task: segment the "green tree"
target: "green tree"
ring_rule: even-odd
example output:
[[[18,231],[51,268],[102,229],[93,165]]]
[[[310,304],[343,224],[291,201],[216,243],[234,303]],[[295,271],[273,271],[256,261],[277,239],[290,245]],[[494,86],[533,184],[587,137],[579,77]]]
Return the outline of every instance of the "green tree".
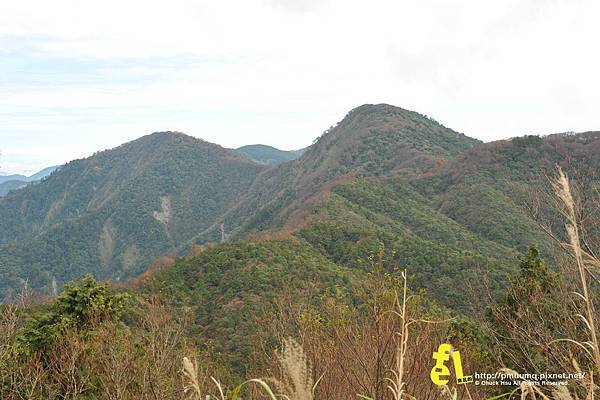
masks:
[[[19,353],[28,354],[34,351],[45,350],[57,340],[68,329],[72,329],[82,336],[87,336],[100,322],[118,319],[129,296],[125,294],[111,294],[107,285],[98,283],[91,275],[88,275],[72,284],[65,285],[64,291],[56,298],[47,311],[34,314],[31,320],[16,340],[16,348]]]
[[[573,336],[574,327],[568,303],[564,302],[559,275],[551,270],[542,260],[536,247],[530,247],[526,254],[521,258],[519,275],[511,281],[511,285],[504,297],[489,308],[488,319],[501,364],[521,372],[533,372],[560,371],[559,361],[562,357],[559,347],[552,344],[555,339]]]

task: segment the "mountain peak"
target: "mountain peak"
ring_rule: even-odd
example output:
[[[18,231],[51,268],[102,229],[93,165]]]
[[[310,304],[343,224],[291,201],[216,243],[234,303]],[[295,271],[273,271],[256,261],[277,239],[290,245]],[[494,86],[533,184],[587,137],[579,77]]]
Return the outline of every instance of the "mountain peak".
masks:
[[[351,110],[338,124],[325,132],[301,159],[305,161],[311,160],[330,170],[347,171],[371,175],[383,174],[401,169],[425,171],[441,159],[451,158],[478,143],[479,141],[445,127],[433,119],[412,111],[386,104],[365,104]],[[315,165],[311,168],[319,168]]]
[[[380,103],[374,104],[366,103],[359,106],[349,111],[348,115],[353,114],[364,112],[411,112],[411,111],[404,109],[400,107],[391,105],[386,103]]]
[[[26,256],[28,261],[18,261],[19,265],[36,265],[37,276],[20,274],[37,288],[46,285],[56,272],[68,270],[61,277],[68,280],[82,271],[95,271],[99,277],[122,278],[140,273],[157,256],[173,252],[195,234],[202,233],[213,242],[219,239],[218,222],[242,198],[259,174],[269,168],[252,161],[233,151],[178,132],[156,132],[112,149],[103,151],[83,159],[71,161],[41,183],[12,191],[0,201],[0,272],[7,257],[3,246],[12,246],[16,259]],[[39,240],[54,242],[52,262],[47,260],[44,251],[32,250],[30,243]],[[65,260],[72,260],[74,267],[65,269]],[[75,245],[63,237],[76,238],[79,244]],[[0,299],[6,286],[3,281],[0,285]]]
[[[368,116],[372,117],[375,116],[385,116],[390,117],[394,116],[399,117],[405,117],[407,121],[416,118],[425,118],[435,122],[434,119],[418,112],[385,103],[371,104],[367,103],[350,110],[346,116],[346,118],[351,118]]]
[[[179,142],[185,142],[208,143],[203,140],[186,134],[178,131],[158,131],[141,137],[126,144],[135,143],[158,143],[156,144]]]
[[[165,152],[180,151],[185,148],[198,150],[202,149],[206,152],[222,158],[226,158],[246,163],[254,162],[235,151],[190,135],[176,131],[159,131],[141,137],[137,139],[123,144],[113,150],[122,151],[130,159],[142,159],[155,158],[160,154]],[[112,150],[107,150],[108,152],[112,152]]]

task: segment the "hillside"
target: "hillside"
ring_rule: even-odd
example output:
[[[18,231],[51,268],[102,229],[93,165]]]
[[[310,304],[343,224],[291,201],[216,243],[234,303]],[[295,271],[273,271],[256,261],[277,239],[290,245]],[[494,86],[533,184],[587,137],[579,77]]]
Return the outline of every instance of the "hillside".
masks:
[[[243,375],[248,365],[256,366],[261,358],[253,344],[269,341],[262,322],[283,303],[294,310],[315,307],[318,298],[329,291],[351,304],[362,283],[369,280],[369,258],[384,245],[384,268],[394,277],[399,269],[408,269],[410,287],[425,288],[428,296],[457,314],[473,315],[473,308],[486,304],[488,289],[504,299],[506,286],[518,275],[519,257],[533,243],[542,248],[542,255],[552,263],[556,248],[526,209],[532,190],[545,190],[558,162],[577,179],[598,177],[600,165],[600,136],[597,132],[573,135],[554,135],[542,138],[528,137],[471,146],[453,156],[448,156],[424,173],[401,169],[373,174],[363,172],[332,179],[308,196],[294,199],[290,203],[295,209],[283,223],[274,222],[275,213],[258,214],[271,224],[271,231],[254,233],[255,242],[245,241],[211,247],[198,256],[176,262],[174,266],[158,273],[145,288],[151,292],[165,294],[176,309],[191,310],[195,322],[190,333],[201,347],[212,349],[222,363]],[[301,183],[308,171],[299,172],[301,164],[310,162],[303,158],[258,176],[257,181],[271,179],[284,171]],[[323,154],[330,165],[339,161],[329,159],[325,151],[313,147],[308,151]],[[284,237],[284,241],[272,241],[273,237]],[[556,213],[545,208],[550,216]]]
[[[489,275],[497,291],[513,272],[519,254],[533,244],[539,246],[546,260],[552,260],[557,248],[540,226],[529,208],[536,199],[533,193],[546,193],[549,189],[548,176],[552,176],[558,163],[577,180],[598,176],[600,139],[596,133],[519,138],[491,143],[481,143],[452,131],[421,115],[387,105],[366,105],[356,109],[306,151],[299,159],[259,175],[245,201],[228,215],[226,226],[233,228],[234,237],[241,238],[266,230],[295,231],[337,264],[357,266],[383,242],[389,250],[388,269],[410,267],[415,286],[429,288],[443,304],[453,307],[464,307],[469,299],[451,295],[462,290],[466,281],[476,290],[481,281],[478,277],[482,271]],[[557,217],[549,202],[538,209],[550,222]],[[235,221],[241,220],[240,215],[252,215],[236,230]],[[555,221],[556,232],[562,230],[560,223]],[[440,286],[451,290],[440,291]]]
[[[224,244],[208,248],[196,256],[180,260],[175,265],[156,274],[146,284],[143,291],[147,293],[161,293],[176,309],[185,309],[190,312],[195,323],[190,328],[190,336],[196,339],[196,345],[214,349],[214,354],[219,354],[219,361],[233,368],[239,373],[243,373],[248,365],[265,355],[254,353],[258,350],[252,345],[268,338],[266,330],[258,329],[261,318],[271,317],[279,302],[284,298],[305,306],[314,305],[323,294],[329,291],[350,294],[364,276],[363,271],[337,265],[326,258],[302,240],[283,240],[245,241],[233,244]]]
[[[220,215],[235,204],[259,172],[267,167],[254,163],[232,151],[179,133],[165,132],[153,134],[85,159],[72,161],[40,183],[9,194],[0,200],[0,291],[17,287],[24,278],[35,287],[49,287],[54,279],[60,284],[86,272],[93,271],[98,277],[119,279],[140,274],[156,256],[175,251],[177,245],[194,234],[211,226]]]
[[[498,364],[517,368],[522,359],[545,372],[556,348],[544,353],[536,343],[547,343],[546,337],[582,337],[580,326],[572,325],[572,302],[566,302],[562,278],[569,261],[537,223],[541,217],[559,237],[565,228],[547,193],[558,163],[573,179],[576,196],[597,220],[599,199],[600,132],[523,137],[488,143],[466,137],[422,115],[387,105],[364,105],[352,111],[296,159],[274,165],[256,162],[240,153],[175,132],[156,133],[64,166],[39,183],[8,193],[0,202],[0,297],[10,299],[24,282],[49,295],[72,279],[91,271],[97,278],[117,281],[114,295],[88,277],[49,304],[22,310],[19,334],[13,335],[17,348],[55,340],[70,330],[61,325],[86,308],[112,311],[122,317],[120,321],[104,320],[97,313],[87,324],[109,327],[94,332],[93,340],[77,340],[74,349],[86,349],[79,372],[94,364],[87,393],[97,393],[116,367],[136,371],[136,389],[144,387],[149,365],[156,366],[156,374],[170,374],[164,393],[181,380],[181,360],[187,356],[202,363],[201,372],[217,376],[227,385],[236,385],[250,377],[273,376],[273,352],[281,346],[280,338],[297,337],[312,361],[316,377],[323,374],[322,399],[365,392],[363,383],[348,381],[347,377],[376,371],[364,381],[381,382],[376,373],[395,366],[395,343],[400,327],[396,311],[401,270],[407,270],[411,316],[444,324],[413,324],[410,336],[416,338],[411,357],[425,366],[412,384],[426,383],[425,392],[430,393],[431,354],[443,339],[459,344],[469,371],[498,369]],[[600,242],[597,221],[580,231],[585,246]],[[47,349],[33,347],[32,358],[10,353],[13,360],[45,360]],[[50,356],[63,360],[63,354],[76,353],[53,346]],[[571,354],[557,364],[562,368],[573,360]],[[116,299],[129,299],[122,309]],[[591,215],[581,215],[582,227]]]
[[[558,162],[571,174],[576,170],[589,177],[598,176],[600,139],[597,133],[522,138],[485,144],[447,128],[424,115],[384,104],[358,106],[296,159],[273,166],[256,163],[234,151],[174,132],[156,133],[85,159],[71,162],[39,184],[11,193],[0,201],[0,289],[5,296],[26,278],[32,286],[50,291],[54,278],[59,285],[90,270],[99,277],[121,280],[141,273],[160,255],[187,255],[194,246],[223,240],[232,241],[282,235],[300,240],[338,268],[363,268],[367,258],[385,244],[387,270],[409,267],[412,285],[429,289],[440,303],[460,310],[468,306],[468,298],[452,295],[463,290],[466,281],[477,291],[482,271],[490,276],[493,290],[500,290],[514,271],[517,257],[535,242],[550,261],[555,248],[527,209],[532,187],[543,189]]]
[[[421,114],[385,104],[364,105],[351,110],[344,119],[333,128],[325,133],[299,160],[299,164],[304,171],[302,175],[311,176],[322,174],[329,176],[346,174],[375,175],[390,174],[409,171],[423,173],[437,166],[440,160],[450,159],[480,142],[452,130]]]
[[[278,149],[267,145],[255,144],[257,145],[248,145],[235,149],[236,151],[261,164],[273,165],[277,165],[284,162],[294,160],[300,157],[303,153],[305,149],[287,151]]]
[[[585,197],[592,203],[598,204],[598,194],[595,190],[600,174],[600,132],[586,132],[579,134],[558,134],[545,137],[529,136],[483,144],[467,151],[429,176],[416,178],[410,182],[415,189],[430,200],[435,207],[454,220],[490,240],[524,251],[528,243],[538,243],[547,254],[551,250],[547,237],[530,217],[538,197],[549,191],[548,177],[554,176],[556,165],[560,165],[576,181],[587,188],[589,192]],[[550,224],[555,215],[542,207],[536,212]],[[562,230],[561,223],[556,221],[558,231]]]
[[[425,174],[443,161],[450,159],[480,142],[445,127],[421,114],[385,104],[359,106],[354,109],[334,127],[326,132],[296,160],[278,166],[260,175],[239,207],[228,214],[226,223],[235,237],[242,237],[250,232],[284,226],[291,214],[303,208],[306,200],[341,180],[346,180],[356,176],[367,176]],[[238,223],[248,215],[252,215],[242,226]]]

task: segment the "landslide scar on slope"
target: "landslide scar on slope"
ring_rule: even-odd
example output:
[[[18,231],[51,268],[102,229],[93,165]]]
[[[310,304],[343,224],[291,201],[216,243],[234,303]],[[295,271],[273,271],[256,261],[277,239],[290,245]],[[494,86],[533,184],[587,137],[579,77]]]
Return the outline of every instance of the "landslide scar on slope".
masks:
[[[103,226],[100,234],[99,249],[101,262],[104,267],[108,267],[113,257],[116,243],[116,239],[117,233],[116,228],[112,222],[109,217],[106,221]]]
[[[169,223],[171,215],[171,201],[169,196],[160,196],[161,210],[159,211],[154,211],[153,216],[156,220],[165,225],[165,230]]]

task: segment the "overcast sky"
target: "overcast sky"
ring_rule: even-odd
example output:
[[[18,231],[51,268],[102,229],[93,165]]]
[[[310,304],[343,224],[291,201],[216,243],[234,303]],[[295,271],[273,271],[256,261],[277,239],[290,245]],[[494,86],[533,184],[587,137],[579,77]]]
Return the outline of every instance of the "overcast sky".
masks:
[[[432,1],[268,0],[213,1],[191,0],[72,0],[0,0],[0,173],[31,173],[49,165],[67,162],[159,130],[177,130],[230,148],[259,142],[285,149],[304,147],[353,108],[364,103],[388,103],[430,115],[447,126],[486,141],[519,135],[600,129],[600,53],[597,46],[600,35],[600,2],[595,0]]]

